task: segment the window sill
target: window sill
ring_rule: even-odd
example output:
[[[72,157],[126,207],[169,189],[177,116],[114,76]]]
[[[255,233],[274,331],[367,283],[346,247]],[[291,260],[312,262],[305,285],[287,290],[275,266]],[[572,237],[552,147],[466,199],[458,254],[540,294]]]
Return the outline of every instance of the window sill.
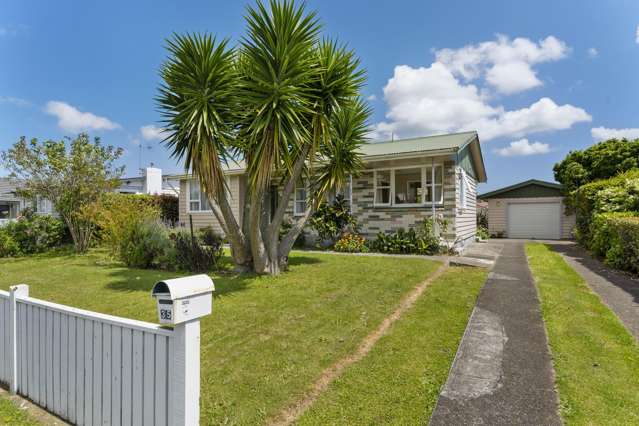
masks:
[[[199,214],[212,213],[212,210],[200,210],[196,211],[187,211],[187,214]]]
[[[413,204],[391,205],[373,205],[373,209],[391,209],[395,210],[408,209],[430,209],[434,205],[430,204]],[[439,203],[435,203],[436,208],[444,206],[443,201]]]

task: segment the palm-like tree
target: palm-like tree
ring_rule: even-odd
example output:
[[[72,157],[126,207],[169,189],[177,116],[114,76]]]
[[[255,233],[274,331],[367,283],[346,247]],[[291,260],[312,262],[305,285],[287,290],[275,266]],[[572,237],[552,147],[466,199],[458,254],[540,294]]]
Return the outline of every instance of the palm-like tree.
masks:
[[[236,49],[207,35],[174,36],[168,43],[169,58],[160,70],[163,80],[157,100],[168,135],[165,142],[177,158],[198,177],[213,205],[213,210],[229,239],[236,264],[263,273],[277,274],[286,262],[293,242],[302,230],[309,216],[327,192],[344,182],[347,175],[358,172],[362,166],[357,149],[365,141],[366,123],[371,111],[358,98],[365,78],[354,53],[330,40],[320,40],[320,25],[316,15],[288,0],[271,0],[268,8],[259,0],[255,7],[246,8],[247,33]],[[236,158],[243,158],[247,163],[248,211],[240,225],[233,215],[227,197],[222,165]],[[278,235],[296,183],[313,176],[312,199],[307,210],[281,241]],[[268,224],[261,206],[274,181],[284,186],[278,196],[278,208]]]

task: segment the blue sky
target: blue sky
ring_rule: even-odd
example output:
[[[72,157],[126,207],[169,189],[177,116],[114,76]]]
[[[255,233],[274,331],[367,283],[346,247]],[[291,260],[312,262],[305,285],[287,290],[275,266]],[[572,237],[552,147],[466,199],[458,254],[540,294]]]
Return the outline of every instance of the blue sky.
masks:
[[[369,75],[365,93],[374,109],[371,135],[382,140],[392,134],[397,138],[471,129],[478,129],[490,180],[479,189],[484,191],[531,178],[552,180],[552,166],[570,150],[587,147],[599,139],[614,136],[639,137],[639,116],[636,103],[639,92],[639,1],[546,1],[524,2],[502,1],[309,1],[307,6],[318,11],[326,34],[337,37],[356,51]],[[0,17],[0,150],[6,149],[21,136],[56,139],[85,130],[109,143],[125,148],[126,175],[137,175],[141,143],[144,165],[153,162],[168,172],[180,172],[182,167],[169,158],[153,130],[159,118],[153,100],[158,84],[158,69],[165,56],[164,41],[172,32],[205,31],[236,40],[243,32],[244,1],[111,1],[107,2],[25,1],[3,2]]]

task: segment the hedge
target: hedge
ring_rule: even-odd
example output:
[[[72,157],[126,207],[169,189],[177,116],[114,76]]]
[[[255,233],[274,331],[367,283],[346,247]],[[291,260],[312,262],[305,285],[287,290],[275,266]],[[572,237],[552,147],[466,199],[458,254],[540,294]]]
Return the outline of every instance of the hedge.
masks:
[[[611,178],[597,181],[582,186],[571,194],[570,202],[576,214],[576,235],[578,240],[586,246],[590,246],[591,236],[591,224],[595,215],[600,213],[613,212],[635,211],[639,210],[639,170],[635,169]]]
[[[639,274],[639,212],[615,212],[611,213],[600,213],[595,215],[590,226],[590,233],[591,237],[589,247],[594,253],[604,258],[606,263],[611,266],[619,269],[628,271],[632,273]]]

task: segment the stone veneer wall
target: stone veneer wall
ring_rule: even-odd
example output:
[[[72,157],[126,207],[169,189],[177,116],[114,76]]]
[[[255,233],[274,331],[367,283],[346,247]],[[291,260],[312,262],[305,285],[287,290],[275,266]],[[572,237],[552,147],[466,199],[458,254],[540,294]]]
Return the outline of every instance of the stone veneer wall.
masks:
[[[368,238],[373,238],[380,232],[393,232],[401,228],[408,229],[414,227],[424,220],[430,218],[432,214],[431,206],[427,205],[422,207],[377,207],[373,206],[374,198],[374,174],[372,169],[364,172],[358,177],[353,178],[352,198],[353,196],[352,211],[360,226],[362,235]],[[444,237],[450,240],[455,240],[455,162],[447,160],[444,164],[444,204],[436,206],[436,212],[443,215],[448,221],[448,227]]]

